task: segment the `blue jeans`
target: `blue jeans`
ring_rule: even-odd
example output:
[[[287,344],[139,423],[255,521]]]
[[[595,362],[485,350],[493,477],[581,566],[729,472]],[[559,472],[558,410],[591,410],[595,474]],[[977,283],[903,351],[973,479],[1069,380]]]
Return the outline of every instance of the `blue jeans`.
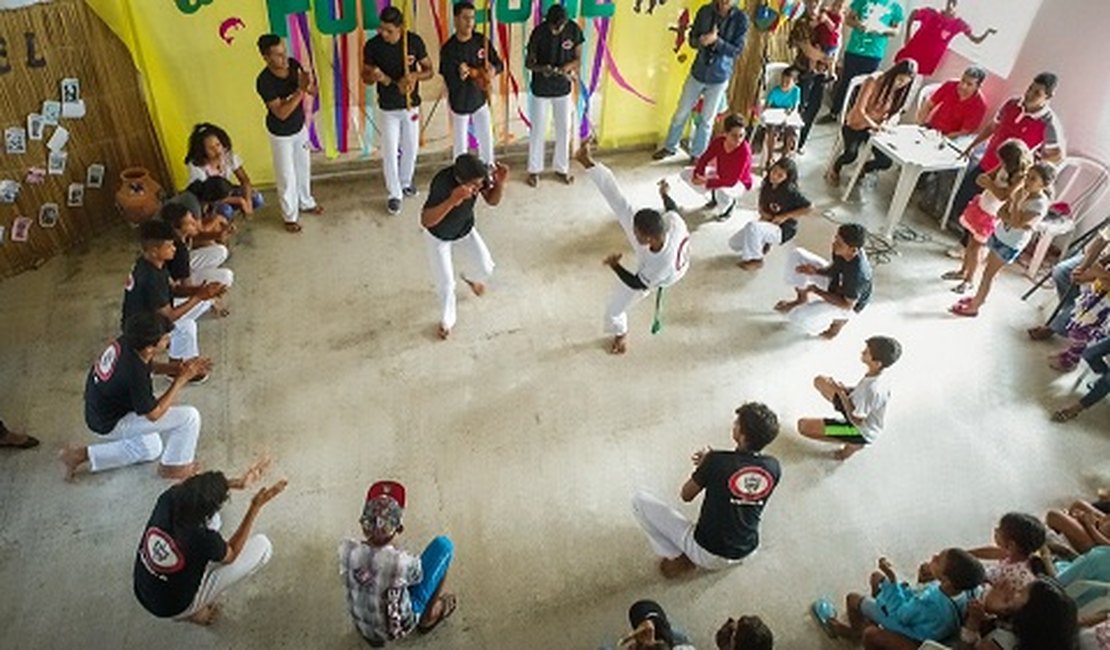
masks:
[[[236,210],[231,204],[221,203],[216,205],[215,209],[217,213],[225,218],[226,220],[231,221]],[[263,197],[261,193],[257,191],[252,191],[251,202],[253,210],[261,207],[264,203]],[[242,189],[237,187],[231,191],[231,196],[242,196]]]
[[[1110,546],[1096,546],[1063,568],[1058,565],[1057,582],[1062,586],[1066,588],[1075,581],[1086,580],[1101,582],[1110,581]],[[1077,605],[1082,607],[1098,595],[1089,591],[1080,595],[1076,600]]]
[[[430,605],[433,597],[445,578],[448,569],[453,558],[454,549],[453,544],[447,536],[438,536],[431,541],[421,555],[423,578],[420,583],[408,587],[412,608],[417,617],[421,617]]]
[[[696,119],[695,131],[689,152],[693,157],[699,157],[707,148],[720,104],[728,85],[728,81],[718,84],[707,84],[699,81],[690,74],[686,79],[663,146],[667,151],[675,151],[691,113],[699,97],[703,98],[700,119]]]
[[[1078,296],[1078,288],[1074,286],[1071,275],[1084,258],[1084,252],[1080,251],[1071,257],[1061,261],[1054,266],[1052,272],[1052,277],[1061,305],[1055,317],[1047,325],[1057,334],[1063,336],[1067,333],[1065,329],[1072,315],[1075,301]]]
[[[1110,335],[1089,345],[1082,353],[1082,357],[1093,371],[1098,373],[1099,377],[1092,385],[1088,393],[1081,398],[1080,402],[1084,408],[1089,408],[1106,397],[1110,392],[1110,368],[1105,360],[1110,353]]]

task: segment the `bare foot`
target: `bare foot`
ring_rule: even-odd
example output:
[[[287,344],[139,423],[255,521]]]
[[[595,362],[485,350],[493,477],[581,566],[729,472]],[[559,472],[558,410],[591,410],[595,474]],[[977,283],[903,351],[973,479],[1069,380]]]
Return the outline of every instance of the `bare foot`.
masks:
[[[783,300],[778,302],[774,306],[774,310],[783,313],[788,312],[802,304],[801,301],[795,300]]]
[[[195,461],[185,465],[176,465],[170,466],[159,463],[158,474],[161,478],[171,480],[182,480],[191,477],[200,472],[201,465]]]
[[[837,320],[832,322],[828,328],[820,334],[820,337],[826,340],[832,340],[840,333],[847,321]]]
[[[748,260],[739,262],[738,265],[742,270],[748,271],[752,271],[760,269],[763,265],[763,261],[758,259],[754,260]]]
[[[303,211],[309,214],[316,215],[321,215],[324,213],[324,209],[321,205],[317,204],[317,205],[310,209],[304,210]]]
[[[300,233],[302,230],[302,226],[295,222],[285,222],[284,225],[286,231],[290,233]]]
[[[483,296],[486,289],[485,285],[482,283],[468,279],[465,275],[460,275],[461,279],[468,285],[474,295],[478,297]]]
[[[4,434],[0,438],[0,448],[29,449],[36,447],[40,444],[39,440],[31,436],[10,431],[5,430]]]
[[[594,166],[595,162],[592,157],[589,140],[584,140],[574,154],[574,158],[584,167],[588,169]]]
[[[685,554],[673,559],[664,558],[660,561],[659,566],[660,571],[665,578],[670,579],[678,578],[695,570],[696,566]]]
[[[610,347],[609,352],[615,355],[621,355],[626,353],[627,349],[626,339],[628,335],[616,335],[613,340]]]
[[[846,444],[832,454],[834,458],[841,461],[845,461],[853,455],[863,449],[863,445]]]
[[[208,626],[212,624],[218,619],[220,612],[219,606],[215,604],[211,604],[204,607],[186,619],[189,622],[203,626]]]
[[[88,461],[87,447],[67,444],[58,452],[58,457],[65,466],[66,470],[64,476],[65,481],[73,483],[76,479],[76,474],[83,464]]]
[[[526,178],[526,183],[531,187],[536,187],[539,179],[539,175],[534,173],[529,173]]]
[[[449,336],[451,330],[442,324],[440,324],[437,329],[437,336],[442,340],[446,340]]]
[[[568,173],[556,172],[556,177],[562,182],[566,185],[571,185],[574,181],[574,176]]]
[[[1073,405],[1056,411],[1052,416],[1052,421],[1060,423],[1067,422],[1077,417],[1084,409],[1082,405],[1077,403]]]
[[[1042,341],[1050,339],[1054,335],[1054,331],[1050,327],[1044,326],[1037,326],[1027,330],[1027,333],[1030,338],[1035,341]]]

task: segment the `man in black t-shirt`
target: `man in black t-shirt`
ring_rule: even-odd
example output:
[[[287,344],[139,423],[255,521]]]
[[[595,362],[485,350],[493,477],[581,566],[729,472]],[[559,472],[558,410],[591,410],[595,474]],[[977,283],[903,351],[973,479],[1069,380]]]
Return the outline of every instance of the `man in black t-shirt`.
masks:
[[[156,368],[165,373],[166,364],[155,364],[154,358],[169,345],[171,323],[163,316],[153,311],[140,311],[125,320],[123,335],[105,349],[88,373],[85,389],[85,421],[90,430],[106,442],[85,446],[67,445],[59,455],[66,468],[66,479],[71,482],[85,462],[95,472],[161,459],[158,473],[165,478],[182,479],[196,472],[195,451],[200,431],[201,416],[193,406],[174,406],[181,389],[190,381],[208,372],[211,364],[207,358],[197,357],[179,365],[170,388],[159,398],[154,397],[151,377]],[[165,447],[159,434],[165,434]]]
[[[167,267],[176,291],[181,291],[181,295],[206,281],[218,283],[230,288],[234,281],[233,270],[218,267],[228,256],[228,250],[223,244],[211,243],[205,246],[195,247],[200,229],[200,222],[189,208],[182,204],[168,203],[161,208],[159,218],[173,228],[175,236],[175,254],[173,259],[168,262]],[[184,285],[185,289],[181,289],[176,285]]]
[[[472,126],[478,143],[479,157],[487,164],[494,163],[494,150],[488,94],[494,75],[501,73],[504,67],[496,51],[491,45],[485,34],[475,34],[475,7],[471,2],[464,0],[454,5],[455,34],[443,44],[441,49],[439,71],[446,83],[451,111],[454,158],[469,151],[469,133],[468,126]]]
[[[287,56],[285,46],[276,34],[263,34],[256,43],[266,65],[256,79],[256,91],[267,107],[266,123],[272,151],[276,186],[286,230],[292,233],[300,232],[299,213],[303,211],[317,215],[324,212],[311,193],[311,159],[303,105],[305,97],[317,95],[317,84],[310,71],[306,71],[297,60]]]
[[[529,38],[525,65],[532,72],[528,172],[526,182],[534,188],[544,167],[544,148],[548,113],[553,111],[555,142],[553,165],[557,176],[566,184],[573,183],[573,178],[569,173],[569,162],[573,104],[571,92],[581,57],[581,44],[585,41],[578,25],[568,20],[566,10],[561,4],[554,4],[547,11],[544,22],[535,28]]]
[[[485,290],[485,283],[493,272],[494,263],[486,245],[475,227],[474,207],[479,194],[490,206],[496,206],[501,200],[509,169],[501,163],[495,163],[492,170],[473,154],[461,154],[452,166],[443,169],[434,176],[421,216],[421,224],[425,229],[425,240],[441,306],[441,318],[437,335],[445,340],[456,322],[456,306],[454,272],[452,261],[452,248],[455,243],[464,245],[478,270],[478,274],[461,276],[476,296],[482,296]]]
[[[226,286],[216,282],[207,282],[198,286],[172,285],[168,264],[178,255],[173,228],[163,221],[155,220],[141,224],[139,231],[142,252],[127,279],[123,302],[121,325],[132,315],[143,312],[156,312],[170,320],[174,325],[169,347],[170,362],[179,362],[199,356],[196,320],[212,307],[212,301],[226,293]],[[184,299],[175,302],[174,296]]]
[[[791,322],[810,335],[819,335],[828,340],[835,338],[851,318],[868,306],[872,292],[872,270],[864,250],[867,233],[864,227],[858,224],[850,223],[839,226],[832,245],[832,262],[803,248],[795,248],[787,258],[787,280],[794,287],[796,296],[793,300],[779,301],[774,307],[776,311],[788,313]],[[818,299],[810,300],[811,295]]]
[[[762,403],[749,402],[737,409],[732,434],[736,446],[734,450],[713,450],[707,447],[694,453],[692,459],[696,469],[691,477],[682,487],[680,495],[684,502],[692,502],[700,493],[705,492],[697,524],[692,523],[683,515],[650,494],[640,491],[633,497],[633,513],[646,534],[653,549],[661,558],[660,569],[665,577],[675,577],[699,567],[715,571],[735,565],[755,551],[759,543],[759,524],[764,506],[779,483],[781,472],[779,461],[761,451],[778,436],[779,427],[776,415]]]
[[[387,212],[393,215],[400,213],[402,197],[414,197],[417,193],[413,180],[419,143],[420,121],[420,107],[419,82],[433,77],[433,67],[425,45],[420,36],[406,29],[402,12],[392,5],[381,11],[378,33],[365,44],[363,51],[362,81],[367,84],[376,83],[379,110],[380,150],[383,174],[388,195]]]

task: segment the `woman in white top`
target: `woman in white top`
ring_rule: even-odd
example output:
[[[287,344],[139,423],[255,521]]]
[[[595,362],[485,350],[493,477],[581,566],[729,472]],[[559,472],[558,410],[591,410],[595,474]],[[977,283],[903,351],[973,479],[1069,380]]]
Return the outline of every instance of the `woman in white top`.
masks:
[[[231,219],[237,209],[249,217],[254,210],[264,205],[261,193],[253,190],[251,181],[239,157],[233,150],[229,135],[221,128],[209,122],[195,125],[190,136],[185,162],[188,172],[187,186],[197,181],[204,181],[211,177],[222,177],[233,183],[237,181],[238,185],[232,192],[230,197],[220,202],[216,207],[217,212],[227,219]]]

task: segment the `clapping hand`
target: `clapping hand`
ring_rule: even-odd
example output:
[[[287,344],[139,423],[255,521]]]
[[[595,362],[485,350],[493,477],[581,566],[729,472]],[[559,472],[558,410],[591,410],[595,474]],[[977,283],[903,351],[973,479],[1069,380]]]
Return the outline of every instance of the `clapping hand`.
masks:
[[[211,370],[212,364],[211,360],[206,357],[195,357],[182,362],[180,372],[177,376],[184,381],[190,381],[195,378],[205,375]]]
[[[217,282],[205,282],[200,288],[197,294],[202,300],[211,300],[223,296],[227,290],[227,286]]]
[[[265,505],[275,497],[285,490],[288,482],[285,478],[269,487],[263,488],[253,496],[251,504],[253,508],[260,508]]]

